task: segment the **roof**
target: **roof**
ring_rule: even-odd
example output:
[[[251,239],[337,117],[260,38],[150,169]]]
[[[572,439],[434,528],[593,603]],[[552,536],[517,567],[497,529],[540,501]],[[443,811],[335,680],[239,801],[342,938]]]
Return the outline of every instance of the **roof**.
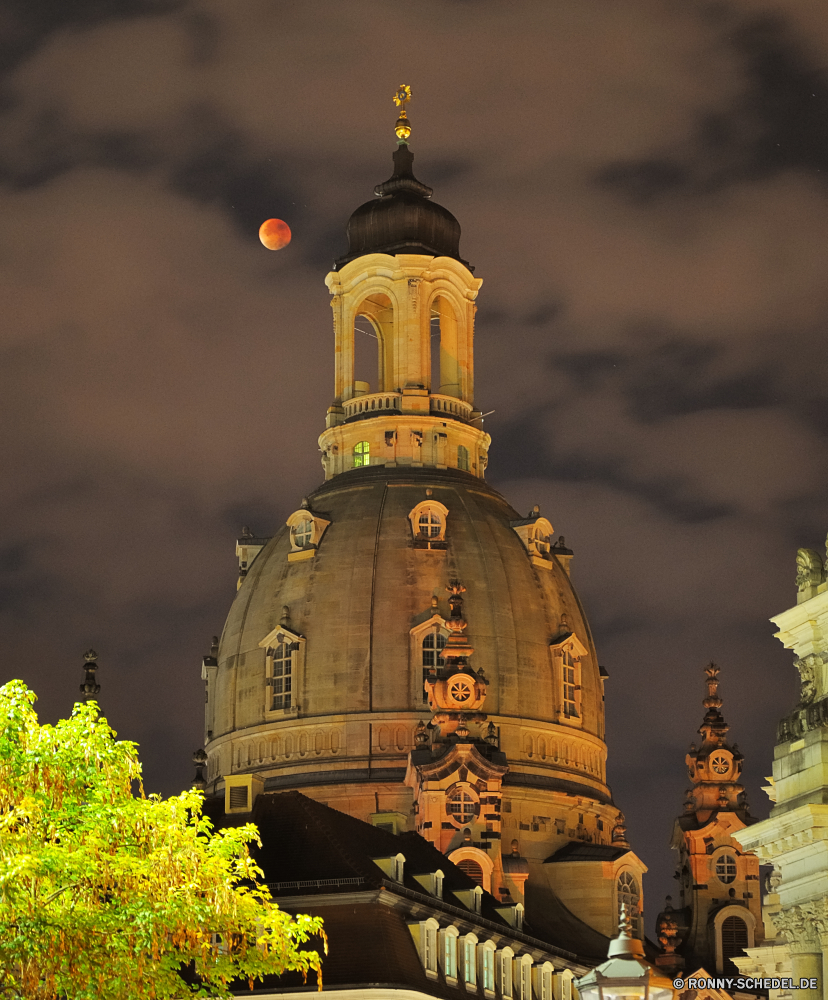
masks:
[[[544,864],[566,862],[593,862],[598,861],[611,862],[630,852],[631,848],[627,846],[614,846],[571,841],[545,860]]]
[[[251,813],[225,815],[219,798],[206,801],[205,812],[219,828],[255,822],[263,845],[251,851],[264,872],[264,879],[284,910],[322,915],[331,947],[322,967],[325,985],[340,988],[369,984],[418,989],[438,997],[455,998],[466,993],[463,987],[427,980],[407,923],[435,916],[443,927],[449,922],[476,932],[480,941],[491,937],[524,952],[543,955],[559,968],[586,969],[606,956],[607,939],[581,922],[556,898],[533,901],[522,932],[512,928],[497,908],[503,905],[484,891],[479,915],[467,907],[455,893],[476,888],[476,883],[419,834],[409,832],[397,835],[346,815],[295,791],[258,795]],[[388,878],[373,859],[394,857],[401,853],[405,858],[403,883]],[[434,873],[439,870],[444,874],[442,899],[431,895],[414,876]],[[279,978],[279,989],[294,989],[302,980],[290,975]]]
[[[372,253],[403,254],[416,254],[452,257],[469,268],[468,262],[461,259],[459,250],[460,224],[450,212],[431,200],[432,189],[417,180],[412,173],[413,156],[407,144],[401,143],[393,154],[394,172],[392,178],[375,187],[377,198],[362,205],[353,212],[348,224],[349,251],[335,261],[335,270],[359,256]]]

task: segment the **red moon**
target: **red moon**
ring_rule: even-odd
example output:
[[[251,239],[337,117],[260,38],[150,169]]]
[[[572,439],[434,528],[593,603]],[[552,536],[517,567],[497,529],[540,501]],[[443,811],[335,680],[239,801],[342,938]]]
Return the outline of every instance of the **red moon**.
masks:
[[[269,219],[260,226],[259,233],[259,237],[262,244],[267,248],[271,250],[277,250],[281,249],[291,242],[291,231],[288,225],[283,221],[279,219]]]

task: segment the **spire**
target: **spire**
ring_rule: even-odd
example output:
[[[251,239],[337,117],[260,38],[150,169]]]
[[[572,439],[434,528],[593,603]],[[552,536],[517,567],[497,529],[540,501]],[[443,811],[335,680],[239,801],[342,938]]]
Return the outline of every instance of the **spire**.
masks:
[[[698,731],[704,737],[705,743],[717,745],[724,745],[729,728],[720,711],[723,702],[718,692],[719,682],[719,668],[712,662],[705,668],[707,695],[703,700],[703,705],[707,710],[701,726]]]
[[[744,786],[739,783],[744,759],[736,744],[730,745],[727,740],[729,728],[721,712],[723,702],[719,692],[719,667],[711,662],[705,669],[706,695],[703,700],[705,715],[698,731],[702,738],[700,747],[692,743],[685,760],[692,787],[687,790],[684,805],[684,815],[680,821],[684,828],[707,822],[712,815],[719,811],[736,812],[747,822],[749,814]]]
[[[90,648],[84,655],[85,662],[84,666],[85,672],[85,677],[84,681],[80,686],[80,690],[85,700],[96,697],[100,690],[100,686],[97,682],[95,673],[97,668],[97,661],[98,655],[94,649]]]

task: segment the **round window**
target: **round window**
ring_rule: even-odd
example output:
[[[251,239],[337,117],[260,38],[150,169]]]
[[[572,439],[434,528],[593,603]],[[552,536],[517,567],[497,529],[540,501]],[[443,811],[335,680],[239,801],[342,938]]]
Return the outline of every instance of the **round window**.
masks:
[[[727,756],[719,753],[714,755],[711,759],[711,766],[714,773],[721,775],[726,774],[730,767],[730,762]]]
[[[724,884],[729,884],[735,881],[737,873],[737,867],[735,858],[731,855],[725,854],[716,859],[715,872],[718,879]]]
[[[452,820],[459,826],[464,826],[473,822],[477,812],[477,799],[468,787],[462,787],[451,791],[447,797],[447,811]]]
[[[448,687],[451,698],[458,703],[464,703],[470,700],[473,695],[473,685],[471,681],[468,677],[460,676],[449,681]]]

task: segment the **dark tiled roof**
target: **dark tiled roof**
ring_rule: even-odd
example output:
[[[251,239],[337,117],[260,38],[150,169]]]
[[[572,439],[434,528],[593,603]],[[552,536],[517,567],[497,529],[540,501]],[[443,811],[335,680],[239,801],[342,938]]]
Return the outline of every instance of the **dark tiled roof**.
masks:
[[[531,915],[521,932],[512,928],[496,908],[503,905],[487,892],[482,895],[480,915],[464,907],[455,892],[476,888],[476,883],[419,834],[412,832],[395,835],[308,798],[297,791],[258,795],[252,813],[224,815],[222,799],[207,800],[205,812],[219,828],[253,822],[259,829],[263,847],[252,852],[283,909],[323,916],[331,948],[323,966],[324,984],[341,988],[371,983],[415,989],[453,1000],[466,990],[426,978],[407,921],[433,915],[444,925],[449,922],[474,927],[479,935],[510,942],[516,950],[543,951],[559,968],[562,963],[584,968],[606,958],[607,939],[578,919],[548,890],[541,899],[527,903]],[[405,858],[403,884],[392,881],[372,859],[394,857],[401,852]],[[439,871],[444,873],[442,900],[430,895],[414,877]],[[286,974],[277,981],[279,990],[301,988],[301,977]]]
[[[632,850],[628,847],[593,844],[571,841],[545,860],[545,864],[560,862],[575,862],[614,861]]]

